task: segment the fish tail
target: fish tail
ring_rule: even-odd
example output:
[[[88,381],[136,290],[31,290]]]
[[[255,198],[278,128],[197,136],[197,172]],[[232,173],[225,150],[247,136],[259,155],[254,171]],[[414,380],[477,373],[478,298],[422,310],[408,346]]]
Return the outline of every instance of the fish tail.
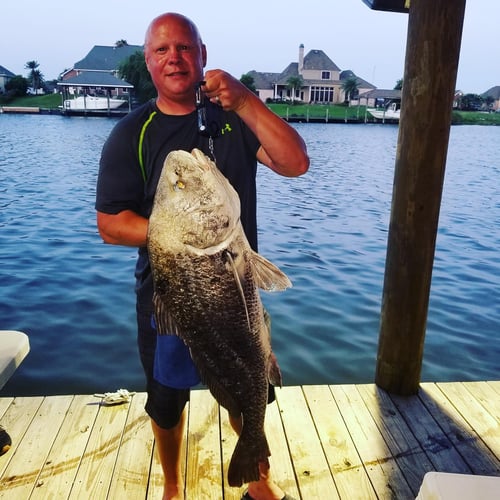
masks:
[[[238,487],[245,483],[260,480],[259,462],[265,462],[271,454],[265,434],[263,432],[257,442],[254,436],[246,435],[243,431],[237,443],[230,462],[228,470],[228,484],[233,487]]]

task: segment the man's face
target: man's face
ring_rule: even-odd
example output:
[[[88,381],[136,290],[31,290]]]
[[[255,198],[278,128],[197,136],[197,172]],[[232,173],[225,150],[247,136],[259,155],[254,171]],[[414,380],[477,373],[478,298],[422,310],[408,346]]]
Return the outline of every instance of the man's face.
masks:
[[[206,62],[206,49],[189,25],[174,17],[159,18],[148,31],[145,47],[145,56],[147,67],[160,97],[180,103],[194,102],[194,85],[203,78],[203,68]]]

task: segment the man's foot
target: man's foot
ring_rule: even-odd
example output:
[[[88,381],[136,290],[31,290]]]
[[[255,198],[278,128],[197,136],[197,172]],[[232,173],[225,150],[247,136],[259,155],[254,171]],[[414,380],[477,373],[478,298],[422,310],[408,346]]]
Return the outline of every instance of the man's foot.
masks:
[[[275,494],[268,491],[267,493],[262,491],[263,496],[252,496],[249,492],[249,490],[246,490],[242,496],[242,500],[258,500],[262,498],[263,499],[282,500],[295,500],[294,498],[287,494],[283,492],[281,492],[281,496],[275,496]],[[254,494],[258,494],[255,491]],[[269,493],[272,496],[268,496]]]
[[[184,500],[184,489],[183,485],[165,485],[164,488],[163,500]]]

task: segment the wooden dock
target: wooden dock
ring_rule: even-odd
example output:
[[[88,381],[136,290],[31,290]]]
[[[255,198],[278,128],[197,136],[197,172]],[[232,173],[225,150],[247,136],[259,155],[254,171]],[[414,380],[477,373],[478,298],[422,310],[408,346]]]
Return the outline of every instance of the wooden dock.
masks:
[[[431,471],[500,476],[500,381],[456,383],[422,383],[418,396],[404,398],[387,394],[372,384],[285,387],[277,391],[277,403],[268,407],[266,429],[272,452],[271,463],[275,479],[290,494],[299,499],[413,499],[417,494],[425,473]],[[149,420],[143,409],[146,394],[138,393],[127,403],[117,406],[103,406],[98,398],[90,395],[0,398],[0,423],[9,433],[13,442],[12,448],[0,458],[0,499],[161,499],[163,477],[156,457]],[[230,427],[225,410],[220,410],[207,390],[193,390],[189,407],[188,433],[183,452],[185,458],[186,500],[215,499],[238,500],[244,488],[230,488],[226,482],[226,468],[237,438]]]

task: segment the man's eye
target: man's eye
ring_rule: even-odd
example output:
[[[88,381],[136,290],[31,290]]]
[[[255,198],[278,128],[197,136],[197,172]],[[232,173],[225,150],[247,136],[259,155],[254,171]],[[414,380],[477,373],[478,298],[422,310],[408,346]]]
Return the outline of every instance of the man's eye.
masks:
[[[190,50],[191,47],[188,45],[180,45],[178,48],[178,50],[182,51],[186,51]]]

